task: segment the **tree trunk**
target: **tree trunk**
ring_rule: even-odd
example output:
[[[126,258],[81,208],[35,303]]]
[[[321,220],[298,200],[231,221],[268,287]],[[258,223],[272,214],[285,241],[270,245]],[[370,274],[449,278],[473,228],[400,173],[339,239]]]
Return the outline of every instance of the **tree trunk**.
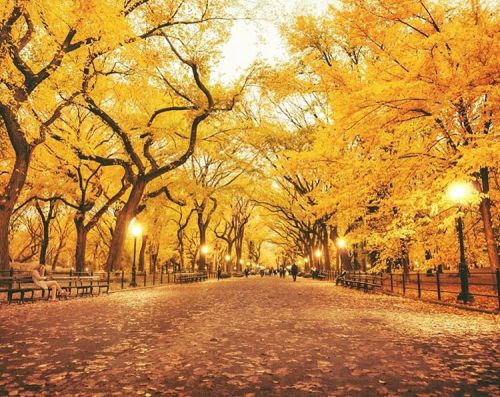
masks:
[[[232,258],[233,241],[232,240],[228,240],[230,241],[227,241],[227,255],[228,255]],[[232,264],[231,259],[229,261],[225,261],[226,265],[224,270],[228,273],[232,272],[231,271]]]
[[[499,261],[497,247],[497,243],[495,239],[492,219],[491,214],[491,201],[488,196],[489,192],[489,170],[486,166],[480,169],[481,183],[481,190],[484,196],[481,200],[480,209],[487,246],[487,251],[491,270],[494,272],[499,268]]]
[[[86,260],[86,252],[87,234],[88,232],[84,226],[83,222],[83,218],[78,215],[74,219],[76,230],[76,241],[75,260],[76,272],[83,272],[85,268]]]
[[[235,247],[236,257],[236,261],[235,265],[237,270],[240,271],[241,271],[242,265],[241,266],[242,252],[242,244],[237,241]],[[232,269],[229,270],[232,271]]]
[[[236,265],[237,271],[241,271],[242,269],[242,265],[241,263],[243,246],[245,227],[244,225],[241,225],[238,230],[238,234],[235,240],[236,262],[235,267]]]
[[[13,211],[2,211],[0,208],[0,271],[9,270],[10,257],[9,256],[9,230],[10,218]]]
[[[140,272],[144,272],[145,266],[144,267],[145,261],[145,252],[148,239],[148,236],[143,234],[142,241],[139,256],[138,267],[138,271]]]
[[[47,250],[49,242],[49,229],[50,221],[43,221],[42,224],[43,230],[43,234],[40,251],[40,264],[46,264],[46,258]]]
[[[403,268],[403,271],[406,276],[408,276],[410,271],[410,265],[409,252],[408,245],[409,241],[406,239],[400,239],[401,255],[401,264]]]
[[[120,264],[124,245],[130,221],[134,218],[138,206],[142,198],[147,182],[139,177],[132,187],[129,197],[124,206],[117,216],[116,225],[113,233],[106,265],[107,272],[119,268]]]
[[[155,244],[157,243],[153,241],[150,241],[149,248],[149,254],[150,270],[150,274],[155,273],[157,268],[157,264],[159,248],[159,244]]]
[[[206,229],[205,225],[203,221],[203,212],[197,212],[197,217],[198,217],[197,221],[199,233],[199,243],[200,249],[198,261],[198,269],[201,273],[205,271],[206,261],[206,254],[205,254],[201,251],[203,246],[205,246],[206,242]]]
[[[329,246],[328,241],[329,243],[329,239],[327,230],[326,225],[323,225],[322,234],[322,243],[324,255],[324,269],[322,270],[328,271],[332,270],[331,269],[331,264]]]
[[[184,229],[177,231],[178,247],[178,251],[180,259],[180,263],[181,271],[184,271],[185,267],[184,248]]]
[[[0,115],[3,120],[12,146],[15,152],[15,163],[8,182],[3,192],[0,192],[0,271],[9,269],[10,256],[9,255],[9,227],[13,209],[18,199],[26,180],[33,148],[26,140],[20,126],[17,121],[15,115],[10,108],[4,105],[0,104]]]

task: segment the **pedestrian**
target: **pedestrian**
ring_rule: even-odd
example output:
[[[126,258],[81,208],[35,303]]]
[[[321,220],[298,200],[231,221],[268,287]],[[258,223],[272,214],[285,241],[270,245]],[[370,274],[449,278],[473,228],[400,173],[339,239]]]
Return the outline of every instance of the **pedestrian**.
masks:
[[[247,268],[245,268],[244,273],[246,278],[248,278],[249,274],[249,269]]]
[[[293,278],[294,283],[295,282],[297,277],[298,271],[298,267],[294,262],[291,267],[291,274]]]
[[[260,276],[263,277],[264,277],[264,273],[265,273],[264,269],[261,268],[259,274],[260,272]]]
[[[47,293],[47,299],[49,295],[48,291],[50,287],[52,294],[52,302],[56,301],[58,291],[59,296],[67,296],[67,291],[63,290],[60,286],[57,281],[53,280],[48,280],[46,273],[46,269],[45,264],[41,264],[31,272],[33,283],[44,290],[44,293]]]
[[[222,270],[220,265],[218,265],[217,268],[217,280],[220,280],[222,275]]]

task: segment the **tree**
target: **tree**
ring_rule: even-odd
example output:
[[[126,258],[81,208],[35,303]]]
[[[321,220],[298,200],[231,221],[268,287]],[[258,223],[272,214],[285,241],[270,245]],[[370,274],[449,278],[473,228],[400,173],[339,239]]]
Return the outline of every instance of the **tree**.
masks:
[[[8,178],[0,194],[0,271],[9,267],[9,249],[8,230],[13,210],[26,181],[33,152],[45,141],[47,131],[59,117],[64,108],[74,99],[76,92],[71,84],[67,84],[64,91],[57,92],[52,88],[75,71],[77,55],[69,58],[68,54],[76,52],[94,40],[91,36],[85,36],[86,32],[81,23],[87,14],[77,6],[70,10],[66,8],[54,10],[50,15],[44,14],[43,9],[47,2],[42,0],[35,2],[7,2],[0,32],[0,61],[3,66],[0,75],[0,117],[3,123],[2,133],[6,131],[10,147],[9,152],[13,154]],[[74,17],[81,12],[78,18]]]
[[[495,95],[494,58],[483,55],[495,52],[496,18],[487,3],[460,4],[453,2],[397,2],[389,0],[358,0],[331,7],[329,15],[319,19],[300,17],[288,38],[300,55],[303,82],[310,76],[316,78],[304,88],[323,94],[335,116],[334,126],[327,125],[318,142],[324,147],[335,148],[330,154],[318,146],[308,152],[312,164],[342,164],[342,154],[337,148],[353,154],[351,168],[357,170],[360,176],[354,179],[342,178],[349,173],[337,168],[323,171],[323,178],[338,185],[340,197],[346,196],[357,205],[359,197],[364,198],[365,211],[355,214],[351,204],[351,219],[347,223],[358,223],[357,234],[366,238],[366,222],[379,230],[367,240],[380,246],[393,247],[401,251],[401,239],[413,242],[423,228],[435,230],[451,216],[436,210],[436,205],[451,206],[439,198],[453,179],[474,179],[483,194],[480,206],[490,266],[497,267],[498,259],[492,223],[488,210],[491,200],[485,193],[489,191],[488,170],[498,168],[498,160],[491,154],[497,144],[492,138],[491,129],[495,114],[491,100]],[[368,163],[361,165],[359,157]]]
[[[80,151],[80,158],[94,161],[104,166],[120,165],[124,168],[131,189],[124,206],[118,215],[111,243],[107,264],[109,271],[119,264],[128,224],[135,215],[149,183],[183,165],[193,153],[198,139],[200,125],[208,118],[221,112],[231,111],[240,93],[241,87],[231,94],[216,89],[218,95],[213,94],[201,75],[207,74],[211,59],[198,53],[206,42],[207,29],[212,28],[213,34],[224,34],[224,24],[220,23],[216,26],[214,21],[221,21],[225,19],[211,14],[210,4],[200,1],[188,8],[182,5],[168,12],[152,7],[136,17],[155,21],[155,25],[140,34],[126,40],[131,43],[124,48],[120,46],[116,51],[96,52],[88,60],[84,75],[82,91],[86,106],[103,124],[113,131],[122,149],[120,153],[104,157]],[[147,87],[151,93],[149,107],[155,106],[156,110],[149,112],[142,111],[140,103],[144,94],[128,82],[119,85],[112,76],[130,73],[126,66],[132,63],[140,64],[133,71],[137,73],[136,82],[140,87]],[[113,109],[106,109],[106,96],[95,100],[110,84],[122,93],[114,99],[119,101],[126,97],[128,101],[126,117],[120,116],[121,109],[118,105]],[[183,129],[187,134],[177,132],[169,133],[168,128]],[[197,13],[201,16],[193,20],[192,16]],[[156,81],[153,86],[150,82],[152,76]],[[185,149],[179,153],[181,142]],[[134,106],[130,106],[132,97],[135,101]],[[138,63],[144,54],[148,56]],[[213,13],[218,10],[214,4]],[[165,101],[162,107],[156,106]],[[161,125],[156,121],[162,118]],[[203,49],[204,54],[209,50]]]

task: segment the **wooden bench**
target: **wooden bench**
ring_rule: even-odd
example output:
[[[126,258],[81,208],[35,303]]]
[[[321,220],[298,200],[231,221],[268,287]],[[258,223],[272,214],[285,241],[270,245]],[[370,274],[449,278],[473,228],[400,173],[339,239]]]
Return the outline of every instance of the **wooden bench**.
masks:
[[[109,293],[109,284],[107,279],[102,279],[98,276],[72,276],[68,277],[55,277],[51,279],[58,281],[62,288],[67,290],[70,296],[74,288],[76,291],[76,296],[93,295],[95,290],[96,290],[99,295],[103,290],[107,293]]]
[[[378,282],[379,276],[375,274],[371,275],[367,274],[353,273],[351,274],[347,273],[344,278],[344,286],[352,288],[362,289],[366,292],[374,290],[376,288],[381,288],[381,282]]]
[[[15,276],[9,277],[6,281],[9,285],[7,291],[7,299],[9,303],[15,300],[23,302],[27,299],[34,301],[36,292],[41,292],[41,299],[50,299],[50,288],[48,291],[47,296],[45,296],[45,290],[38,286],[33,283],[31,276],[23,275],[25,276]]]
[[[34,301],[36,298],[35,294],[41,291],[41,299],[50,299],[51,288],[49,288],[46,295],[44,289],[34,284],[30,275],[14,275],[16,276],[0,277],[0,292],[6,293],[8,302],[16,301],[23,302],[26,300]],[[95,290],[99,294],[104,290],[107,294],[109,291],[109,284],[107,280],[103,280],[97,276],[72,276],[68,277],[56,277],[52,278],[59,283],[62,289],[67,291],[71,295],[72,291],[76,290],[76,296],[93,295]]]
[[[208,275],[205,273],[174,273],[174,283],[188,283],[200,281],[204,281],[208,279]]]

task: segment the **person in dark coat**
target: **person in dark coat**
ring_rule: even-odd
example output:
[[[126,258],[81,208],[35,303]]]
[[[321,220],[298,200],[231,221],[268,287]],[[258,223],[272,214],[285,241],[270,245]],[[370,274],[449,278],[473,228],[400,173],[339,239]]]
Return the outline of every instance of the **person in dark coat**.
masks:
[[[291,267],[291,274],[293,278],[294,283],[295,282],[297,277],[298,271],[298,266],[294,263]]]
[[[217,280],[220,280],[221,279],[222,271],[220,264],[217,268]]]

